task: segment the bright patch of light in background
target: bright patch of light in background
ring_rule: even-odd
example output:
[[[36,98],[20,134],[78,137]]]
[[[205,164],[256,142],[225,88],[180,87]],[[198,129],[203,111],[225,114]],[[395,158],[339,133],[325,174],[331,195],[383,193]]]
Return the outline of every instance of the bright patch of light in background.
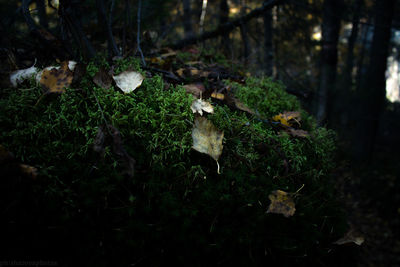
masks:
[[[229,13],[233,15],[235,15],[239,13],[240,11],[239,7],[231,7]]]
[[[312,40],[319,41],[322,39],[322,34],[320,26],[317,26],[313,28]]]
[[[395,31],[393,35],[393,42],[395,47],[392,50],[387,62],[386,81],[386,96],[389,101],[394,102],[400,102],[400,71],[399,52],[396,46],[400,45],[400,31]]]
[[[389,101],[394,102],[400,102],[400,82],[399,62],[395,57],[391,56],[388,59],[388,65],[386,73],[386,96]]]

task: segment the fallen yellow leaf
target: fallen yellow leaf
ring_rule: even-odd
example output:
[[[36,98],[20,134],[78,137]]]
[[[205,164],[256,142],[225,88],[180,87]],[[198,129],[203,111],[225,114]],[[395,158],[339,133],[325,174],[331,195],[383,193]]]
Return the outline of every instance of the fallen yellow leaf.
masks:
[[[224,134],[223,132],[218,130],[212,123],[212,122],[203,117],[196,117],[195,122],[194,129],[193,127],[192,134],[193,144],[192,148],[199,152],[207,154],[213,158],[218,163],[219,158],[222,153],[223,147],[222,143]],[[218,166],[218,173],[219,171],[219,164]]]
[[[271,201],[270,205],[267,211],[267,213],[272,213],[281,214],[287,217],[293,216],[295,212],[295,204],[289,193],[285,192],[281,190],[277,190],[270,192],[272,193],[268,196]]]

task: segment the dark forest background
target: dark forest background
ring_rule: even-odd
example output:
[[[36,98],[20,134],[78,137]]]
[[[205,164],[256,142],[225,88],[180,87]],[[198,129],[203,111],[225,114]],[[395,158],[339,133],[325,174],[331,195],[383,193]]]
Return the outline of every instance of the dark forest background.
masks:
[[[164,49],[188,51],[193,48],[204,49],[212,56],[226,59],[230,69],[242,68],[244,76],[270,76],[286,85],[287,91],[301,99],[304,108],[315,116],[319,124],[335,130],[338,134],[339,149],[336,176],[353,223],[371,239],[373,245],[365,245],[363,254],[379,262],[392,259],[400,249],[399,233],[400,219],[400,188],[398,163],[400,159],[400,68],[400,6],[397,0],[271,0],[267,1],[255,0],[141,0],[137,1],[125,0],[25,0],[21,1],[1,1],[0,12],[0,36],[1,75],[6,75],[15,70],[30,67],[36,61],[43,66],[66,59],[84,61],[96,58],[99,53],[109,58],[135,56],[139,58],[144,66]]]

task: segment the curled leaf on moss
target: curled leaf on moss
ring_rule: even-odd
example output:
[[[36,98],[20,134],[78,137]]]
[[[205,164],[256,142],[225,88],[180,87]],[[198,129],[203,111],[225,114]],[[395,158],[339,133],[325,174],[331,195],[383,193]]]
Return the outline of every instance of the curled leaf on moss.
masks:
[[[194,129],[193,127],[192,134],[193,144],[192,148],[201,153],[207,154],[213,158],[217,163],[218,168],[217,171],[219,174],[219,165],[218,160],[222,152],[223,146],[222,144],[224,133],[218,130],[212,123],[212,122],[203,117],[196,117],[195,122]]]
[[[10,80],[11,85],[14,87],[16,87],[24,81],[29,78],[36,74],[39,70],[39,69],[35,67],[35,64],[29,68],[17,70],[11,73],[9,78]]]
[[[204,100],[200,99],[196,99],[192,102],[191,109],[193,113],[198,113],[202,116],[203,115],[203,111],[209,113],[213,113],[214,111],[214,109],[212,105],[208,102]]]

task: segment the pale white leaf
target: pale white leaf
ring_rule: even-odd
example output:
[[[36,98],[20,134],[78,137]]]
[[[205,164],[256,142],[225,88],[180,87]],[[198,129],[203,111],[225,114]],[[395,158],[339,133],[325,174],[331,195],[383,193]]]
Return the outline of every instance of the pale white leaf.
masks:
[[[10,74],[10,81],[13,87],[16,87],[25,80],[28,79],[38,72],[38,69],[33,65],[32,67],[15,71]]]
[[[139,72],[131,71],[125,71],[116,76],[113,76],[113,78],[116,83],[117,87],[121,89],[124,93],[129,93],[133,91],[142,84],[142,82],[144,78]]]
[[[214,111],[213,107],[210,103],[205,101],[201,99],[197,99],[193,101],[191,107],[193,113],[199,113],[202,117],[204,111],[208,113],[213,113]]]

